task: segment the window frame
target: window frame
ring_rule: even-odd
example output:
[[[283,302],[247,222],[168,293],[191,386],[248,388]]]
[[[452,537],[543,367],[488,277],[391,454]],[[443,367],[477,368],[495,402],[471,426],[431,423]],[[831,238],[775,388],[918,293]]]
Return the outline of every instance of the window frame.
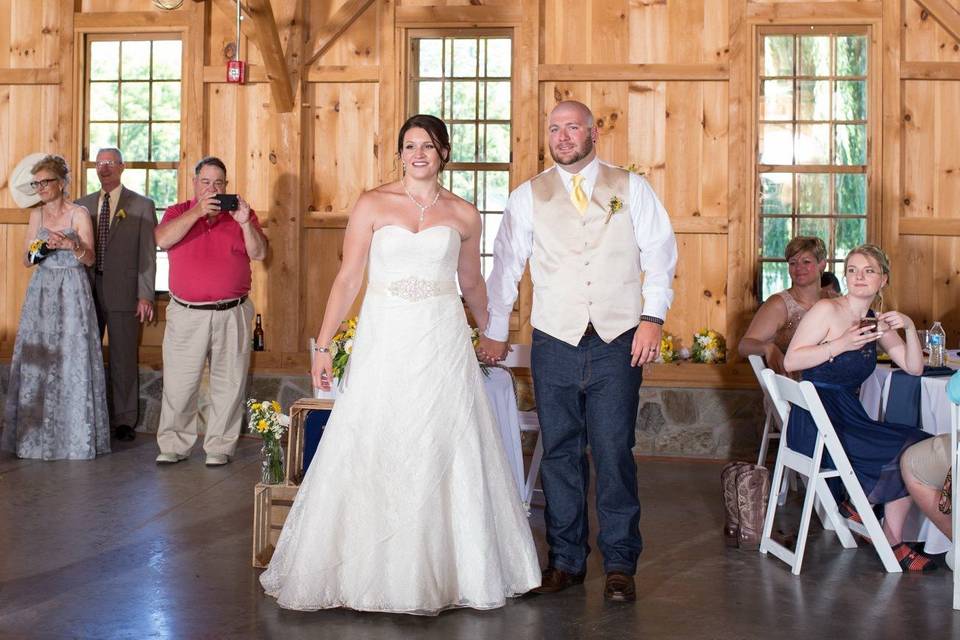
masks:
[[[765,220],[773,218],[789,219],[792,238],[798,234],[800,219],[822,219],[831,221],[830,240],[827,244],[827,270],[843,261],[835,257],[836,221],[861,218],[865,225],[865,242],[876,242],[880,232],[881,222],[881,161],[880,128],[882,123],[880,78],[882,62],[873,24],[850,24],[766,25],[756,27],[751,95],[753,99],[751,177],[753,188],[753,217],[755,224],[756,269],[753,285],[756,297],[762,304],[764,264],[787,263],[782,256],[764,256],[763,233]],[[866,37],[866,76],[840,76],[836,74],[834,45],[830,48],[831,61],[830,76],[804,76],[795,66],[793,75],[776,77],[794,80],[792,117],[787,120],[761,120],[763,80],[768,79],[764,72],[764,37],[785,36],[836,36],[855,35]],[[793,125],[795,133],[799,124],[831,124],[829,144],[829,164],[802,163],[774,164],[761,162],[761,130],[767,122]],[[794,187],[791,199],[791,211],[789,215],[763,214],[761,175],[769,173],[798,174],[830,174],[830,214],[800,214],[797,205],[800,190]],[[836,118],[833,111],[834,91],[830,91],[830,112],[827,120],[802,120],[798,119],[799,82],[815,78],[832,82],[838,80],[860,80],[866,82],[866,119],[856,121]],[[861,165],[834,165],[835,139],[832,126],[836,124],[863,124],[866,131],[865,163]],[[866,215],[836,213],[834,176],[843,174],[865,175],[866,184]],[[844,274],[833,271],[839,278]]]
[[[452,126],[458,124],[475,124],[478,128],[482,124],[507,124],[510,128],[508,162],[447,162],[443,172],[470,171],[474,172],[475,201],[479,190],[478,174],[485,172],[507,172],[507,194],[512,189],[514,177],[513,164],[515,139],[514,132],[514,119],[516,87],[516,39],[513,27],[477,28],[465,28],[451,27],[445,28],[406,29],[405,92],[405,118],[420,112],[418,85],[420,81],[436,81],[441,83],[441,103],[445,105],[444,84],[449,81],[474,81],[478,88],[482,81],[509,82],[510,90],[510,115],[509,119],[481,118],[480,112],[472,119],[446,117],[442,118],[452,132]],[[439,39],[444,41],[449,38],[456,39],[506,39],[510,41],[510,76],[479,76],[479,66],[474,76],[420,76],[418,40]],[[504,212],[478,208],[483,220],[483,236],[481,240],[481,261],[492,258],[492,251],[484,251],[487,216],[502,216]],[[478,134],[474,140],[477,150],[482,142]]]

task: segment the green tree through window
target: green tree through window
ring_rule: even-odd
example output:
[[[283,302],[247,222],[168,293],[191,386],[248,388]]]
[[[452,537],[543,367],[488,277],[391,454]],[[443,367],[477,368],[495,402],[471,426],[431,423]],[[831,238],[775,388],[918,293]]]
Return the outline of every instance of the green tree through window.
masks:
[[[791,285],[782,252],[790,238],[797,235],[821,236],[828,248],[828,269],[837,272],[848,251],[867,240],[868,185],[868,37],[863,29],[798,29],[780,33],[769,31],[761,34],[759,69],[757,167],[760,270],[758,286],[761,300]]]
[[[423,113],[442,118],[449,127],[452,147],[451,158],[441,178],[443,186],[476,205],[483,219],[481,255],[483,273],[488,275],[492,262],[493,245],[509,192],[511,151],[511,98],[512,42],[508,32],[477,32],[457,30],[448,34],[413,34],[410,40],[409,96],[408,115]]]
[[[85,194],[100,188],[95,167],[96,152],[103,147],[116,147],[122,151],[126,168],[123,175],[123,185],[154,200],[159,220],[167,207],[177,201],[180,158],[182,73],[182,42],[174,36],[95,35],[88,38],[86,51],[85,106],[84,139],[80,191]],[[165,252],[158,253],[157,290],[167,290],[167,266]]]

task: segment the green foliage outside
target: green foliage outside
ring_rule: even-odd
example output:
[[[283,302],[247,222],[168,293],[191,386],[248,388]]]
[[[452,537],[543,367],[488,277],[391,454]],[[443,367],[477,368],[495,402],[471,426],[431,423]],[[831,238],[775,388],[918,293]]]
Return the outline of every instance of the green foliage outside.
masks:
[[[866,168],[867,160],[867,37],[859,35],[825,36],[800,36],[784,35],[764,37],[764,77],[796,78],[798,131],[793,144],[804,146],[793,150],[773,149],[767,152],[780,158],[791,155],[800,163],[828,164]],[[867,189],[865,172],[842,174],[770,173],[760,174],[761,247],[761,300],[791,285],[782,254],[790,238],[796,235],[817,235],[828,245],[828,269],[836,271],[849,251],[866,240]],[[786,80],[767,80],[762,83],[764,120],[792,120],[793,97]],[[834,54],[834,68],[831,73],[831,46]]]

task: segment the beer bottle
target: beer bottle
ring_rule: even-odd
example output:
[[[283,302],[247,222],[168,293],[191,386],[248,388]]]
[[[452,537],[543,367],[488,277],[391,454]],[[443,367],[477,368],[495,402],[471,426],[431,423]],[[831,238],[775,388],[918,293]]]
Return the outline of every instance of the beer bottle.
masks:
[[[256,325],[253,334],[253,342],[252,349],[255,351],[264,351],[264,335],[261,318],[261,314],[256,314]]]

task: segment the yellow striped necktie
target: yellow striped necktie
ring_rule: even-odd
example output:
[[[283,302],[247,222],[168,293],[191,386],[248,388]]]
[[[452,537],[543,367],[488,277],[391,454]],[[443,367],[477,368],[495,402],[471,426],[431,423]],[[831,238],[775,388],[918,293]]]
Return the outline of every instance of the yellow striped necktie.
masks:
[[[573,184],[573,188],[570,195],[572,202],[582,216],[585,212],[588,205],[588,199],[583,189],[582,184],[584,179],[582,175],[577,174],[572,177]]]

